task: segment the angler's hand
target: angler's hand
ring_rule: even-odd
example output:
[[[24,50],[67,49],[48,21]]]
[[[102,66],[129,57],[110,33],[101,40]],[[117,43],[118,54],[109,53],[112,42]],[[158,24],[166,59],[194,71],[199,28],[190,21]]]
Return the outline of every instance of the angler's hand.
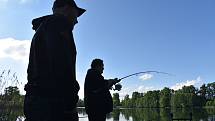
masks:
[[[121,80],[117,78],[114,78],[116,79],[112,79],[114,80],[114,84],[119,83]]]
[[[109,87],[111,87],[117,83],[120,82],[120,79],[116,78],[114,79],[109,79],[108,82]]]

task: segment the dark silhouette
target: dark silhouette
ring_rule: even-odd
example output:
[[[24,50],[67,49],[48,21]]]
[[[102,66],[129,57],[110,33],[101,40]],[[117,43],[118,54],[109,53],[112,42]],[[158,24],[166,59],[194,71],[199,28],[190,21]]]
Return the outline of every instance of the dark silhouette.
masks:
[[[24,112],[26,119],[25,121],[78,121],[78,115],[76,107],[79,97],[78,98],[79,85],[76,79],[76,67],[75,69],[76,61],[76,48],[72,32],[75,24],[78,23],[77,18],[82,15],[85,11],[84,9],[77,7],[75,1],[71,0],[55,0],[52,10],[53,10],[53,14],[34,19],[32,22],[33,28],[36,32],[32,40],[30,52],[29,63],[27,73],[28,71],[28,82],[25,86],[26,96],[25,94],[24,108]]]
[[[86,112],[88,115],[88,117],[89,121],[105,121],[106,117],[106,114],[111,112],[113,109],[113,103],[111,95],[109,91],[109,89],[111,89],[113,85],[119,82],[120,80],[116,78],[114,79],[112,79],[106,80],[102,75],[104,68],[103,60],[99,59],[94,59],[91,64],[91,69],[88,70],[85,80],[84,89],[84,99]]]

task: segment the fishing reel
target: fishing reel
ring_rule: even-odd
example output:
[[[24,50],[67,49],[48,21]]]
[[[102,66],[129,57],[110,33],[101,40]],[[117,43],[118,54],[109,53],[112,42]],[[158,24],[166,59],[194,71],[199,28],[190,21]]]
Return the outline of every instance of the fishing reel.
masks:
[[[120,91],[122,87],[122,86],[119,82],[118,84],[115,84],[113,88],[114,92],[115,90]]]

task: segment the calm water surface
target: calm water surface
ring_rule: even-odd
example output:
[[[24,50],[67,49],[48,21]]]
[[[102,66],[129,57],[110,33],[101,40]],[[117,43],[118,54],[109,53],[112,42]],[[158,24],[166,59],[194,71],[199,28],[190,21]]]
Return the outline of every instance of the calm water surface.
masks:
[[[215,121],[215,107],[213,108],[199,108],[179,109],[151,109],[147,108],[141,109],[115,109],[111,114],[107,115],[107,120],[105,121],[170,121],[171,117],[170,118],[170,113],[173,113],[173,117],[176,118],[189,118],[189,114],[192,113],[192,121]],[[17,109],[13,108],[15,109],[0,109],[0,121],[24,121],[24,117],[23,114],[22,109]],[[79,115],[79,121],[88,121],[86,112],[85,112],[84,108],[80,108],[78,109]]]

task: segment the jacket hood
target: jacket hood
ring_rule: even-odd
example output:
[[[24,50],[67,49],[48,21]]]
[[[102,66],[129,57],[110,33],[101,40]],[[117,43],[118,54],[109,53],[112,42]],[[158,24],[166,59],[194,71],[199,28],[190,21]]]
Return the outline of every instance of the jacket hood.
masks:
[[[37,18],[33,19],[32,21],[32,25],[33,25],[32,29],[36,31],[39,27],[42,22],[46,20],[51,16],[53,15],[46,15],[48,16],[44,16]]]

